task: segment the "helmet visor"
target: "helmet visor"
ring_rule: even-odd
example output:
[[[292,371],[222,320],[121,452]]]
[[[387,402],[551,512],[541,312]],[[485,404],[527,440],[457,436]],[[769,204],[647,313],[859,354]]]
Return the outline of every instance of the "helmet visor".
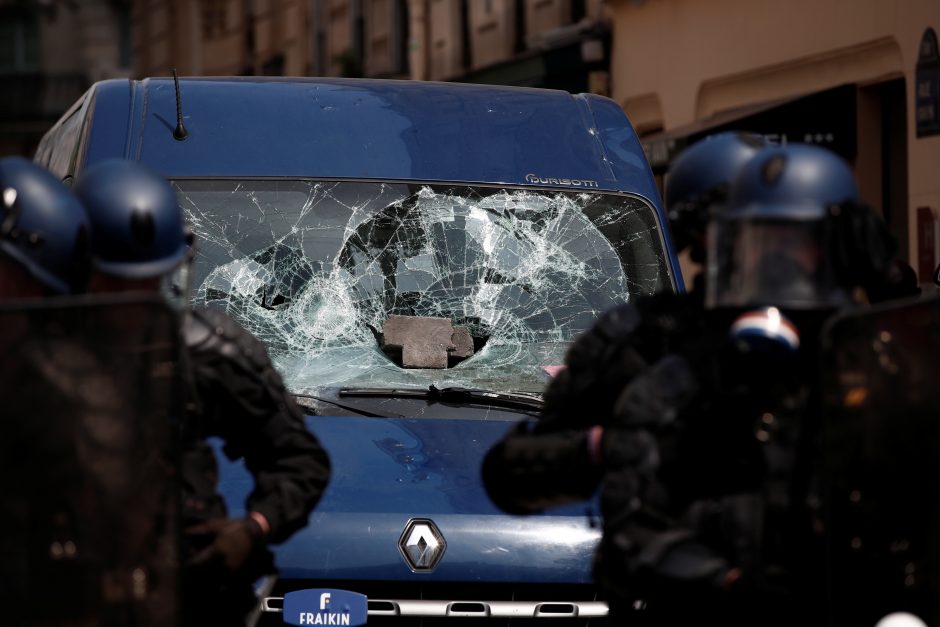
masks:
[[[797,309],[829,308],[845,302],[847,294],[837,285],[827,249],[827,223],[820,219],[785,220],[737,216],[717,219],[710,225],[708,236],[709,253],[707,283],[707,302],[710,307],[735,307],[768,306]]]

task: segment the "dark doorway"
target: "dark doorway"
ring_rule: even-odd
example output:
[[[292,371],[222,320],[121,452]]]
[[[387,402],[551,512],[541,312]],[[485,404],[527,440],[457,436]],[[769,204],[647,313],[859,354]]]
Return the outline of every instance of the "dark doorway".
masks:
[[[905,80],[901,78],[881,84],[878,88],[881,97],[882,129],[882,205],[884,218],[889,227],[898,240],[900,257],[907,260],[909,251],[908,230],[908,212],[907,113]]]

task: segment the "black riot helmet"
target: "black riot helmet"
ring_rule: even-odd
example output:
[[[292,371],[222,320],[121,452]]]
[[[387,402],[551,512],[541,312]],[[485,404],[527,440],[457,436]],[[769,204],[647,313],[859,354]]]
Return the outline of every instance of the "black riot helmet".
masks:
[[[0,158],[0,255],[11,258],[49,291],[60,294],[78,291],[84,287],[89,268],[89,220],[82,205],[72,192],[46,169],[22,157]]]
[[[767,144],[761,135],[738,132],[723,132],[706,137],[683,150],[675,159],[670,168],[665,185],[665,201],[674,243],[678,251],[691,246],[691,259],[700,263],[704,261],[706,229],[710,212],[722,206],[726,200],[730,185],[742,166]]]
[[[732,184],[726,210],[714,219],[709,228],[708,291],[705,302],[711,307],[771,306],[794,310],[830,309],[848,303],[852,288],[864,285],[868,276],[882,272],[889,261],[893,246],[890,236],[871,209],[859,203],[857,186],[849,165],[831,151],[812,145],[792,144],[788,146],[766,148],[747,163]]]
[[[93,250],[97,270],[104,274],[125,279],[138,279],[160,277],[172,271],[186,260],[189,249],[190,237],[174,192],[168,181],[148,168],[136,162],[115,159],[99,162],[85,170],[76,184],[75,191],[86,207],[95,236]]]

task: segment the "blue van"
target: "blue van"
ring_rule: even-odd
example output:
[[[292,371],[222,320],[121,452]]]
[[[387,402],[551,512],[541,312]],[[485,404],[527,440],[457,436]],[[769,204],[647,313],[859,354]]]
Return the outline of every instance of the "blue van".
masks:
[[[510,619],[575,618],[581,625],[608,612],[591,585],[592,553],[600,534],[589,503],[530,517],[507,516],[490,502],[478,478],[482,456],[516,421],[537,417],[543,389],[562,362],[567,347],[604,310],[640,295],[683,288],[654,181],[638,139],[619,105],[601,96],[524,88],[351,79],[213,78],[174,80],[155,78],[140,81],[114,80],[95,84],[44,137],[35,158],[67,181],[98,160],[119,157],[144,162],[171,180],[197,237],[198,251],[191,277],[193,301],[226,310],[263,341],[298,402],[310,412],[306,423],[329,451],[334,479],[305,528],[275,550],[281,576],[263,600],[264,620],[278,622],[283,595],[310,587],[349,590],[367,595],[369,623],[389,624],[450,617],[481,617],[494,626]],[[236,514],[252,486],[250,476],[237,463],[223,467],[222,489]]]

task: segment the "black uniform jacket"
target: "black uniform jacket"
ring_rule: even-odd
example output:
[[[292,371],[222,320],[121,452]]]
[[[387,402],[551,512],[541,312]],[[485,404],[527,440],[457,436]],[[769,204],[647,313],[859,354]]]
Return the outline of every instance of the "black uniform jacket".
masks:
[[[190,403],[187,423],[184,427],[182,465],[184,526],[225,514],[224,505],[217,493],[217,466],[211,449],[205,439],[216,435],[225,441],[224,451],[230,459],[243,458],[255,481],[255,485],[247,500],[247,510],[261,513],[270,523],[269,541],[280,543],[306,524],[308,516],[325,489],[331,472],[328,456],[304,423],[303,413],[288,392],[268,356],[264,345],[223,312],[202,309],[188,316],[184,332],[189,372]]]

